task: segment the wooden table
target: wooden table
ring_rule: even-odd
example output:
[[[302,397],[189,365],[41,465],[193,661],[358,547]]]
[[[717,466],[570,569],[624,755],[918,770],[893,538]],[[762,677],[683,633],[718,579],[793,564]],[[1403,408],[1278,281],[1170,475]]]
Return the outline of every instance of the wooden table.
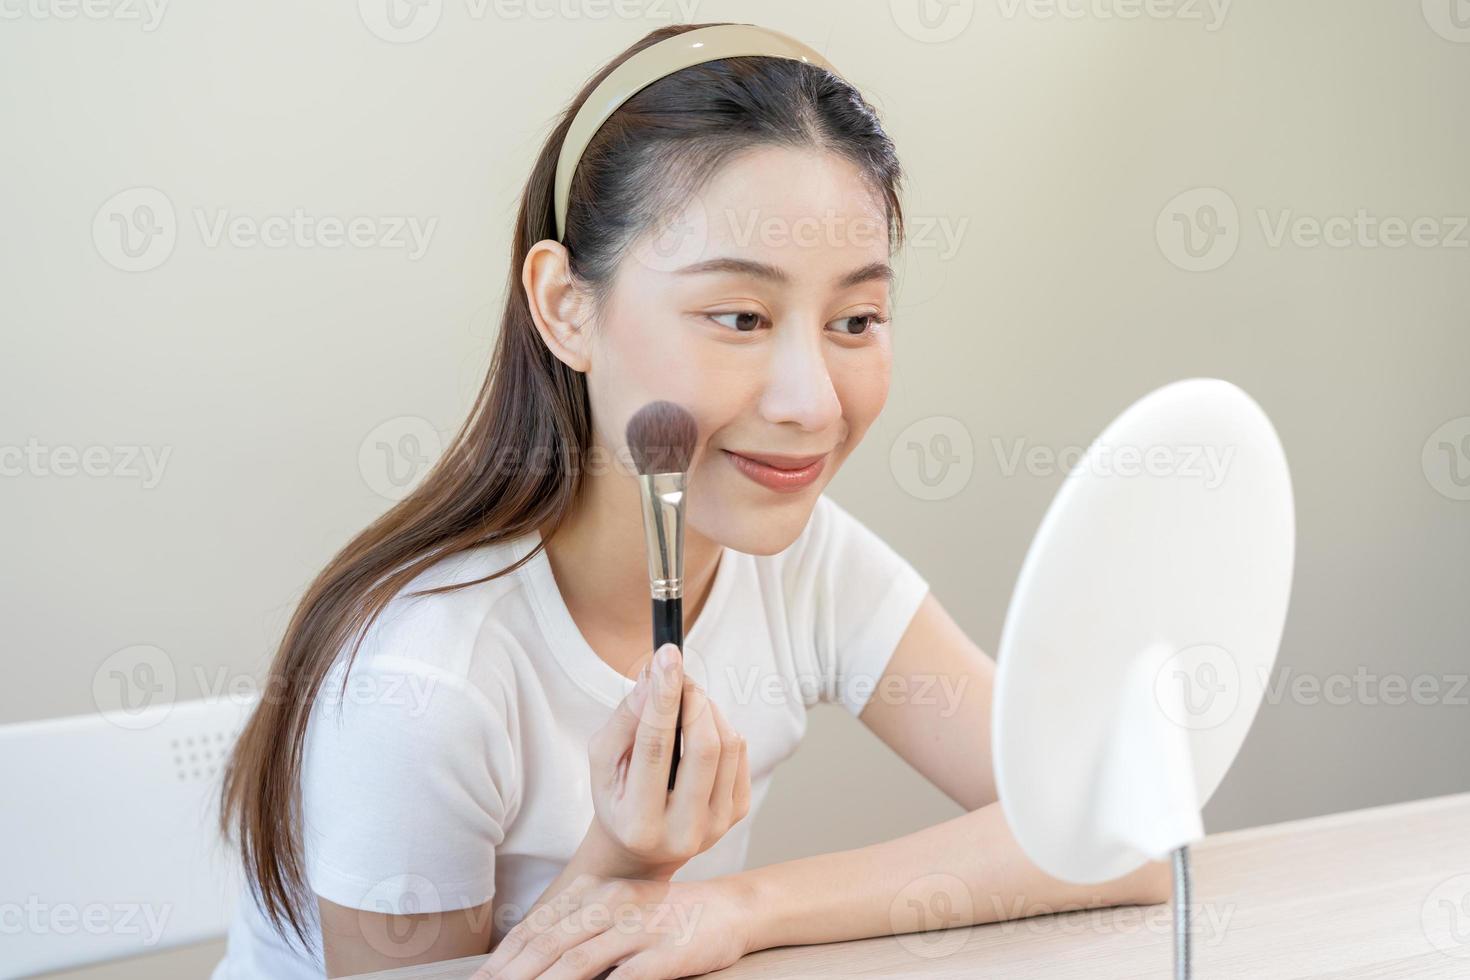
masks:
[[[1345,980],[1470,977],[1470,792],[1214,835],[1193,846],[1194,926],[1194,973],[1197,978],[1323,978]],[[1072,912],[977,926],[829,944],[762,950],[709,977],[731,980],[746,978],[877,977],[997,978],[1044,977],[1048,980],[1172,977],[1172,921],[1169,905]],[[485,956],[365,975],[377,980],[466,980]]]

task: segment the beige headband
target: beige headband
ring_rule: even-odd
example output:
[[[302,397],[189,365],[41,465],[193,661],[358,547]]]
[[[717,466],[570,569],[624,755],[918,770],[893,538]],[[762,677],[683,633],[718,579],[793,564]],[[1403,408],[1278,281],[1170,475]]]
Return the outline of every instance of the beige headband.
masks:
[[[794,59],[836,71],[818,52],[794,38],[770,29],[746,24],[727,24],[696,29],[663,40],[633,55],[613,70],[593,91],[579,109],[568,129],[560,150],[554,184],[554,200],[557,240],[564,238],[569,192],[573,174],[587,145],[598,130],[620,105],[644,87],[671,73],[693,65],[730,57],[765,56]]]

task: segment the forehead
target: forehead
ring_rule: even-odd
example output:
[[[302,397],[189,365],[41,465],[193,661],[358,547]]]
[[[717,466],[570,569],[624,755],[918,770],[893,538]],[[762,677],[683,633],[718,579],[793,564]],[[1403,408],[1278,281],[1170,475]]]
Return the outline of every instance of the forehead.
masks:
[[[795,280],[827,280],[865,264],[886,261],[889,255],[888,220],[882,199],[853,163],[836,154],[806,149],[759,147],[733,157],[698,191],[641,243],[641,250],[667,271],[717,257],[735,256],[779,267]]]

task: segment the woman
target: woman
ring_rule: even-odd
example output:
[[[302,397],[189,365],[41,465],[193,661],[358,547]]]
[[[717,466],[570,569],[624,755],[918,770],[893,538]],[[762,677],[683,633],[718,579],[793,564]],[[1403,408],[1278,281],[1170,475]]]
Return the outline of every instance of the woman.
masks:
[[[223,784],[223,826],[239,842],[249,885],[217,978],[338,976],[486,952],[496,977],[677,977],[719,969],[754,949],[960,925],[1065,905],[1163,901],[1168,873],[1159,863],[1105,886],[1070,886],[1044,876],[1018,851],[997,804],[987,745],[993,664],[958,628],[907,561],[821,492],[884,407],[890,374],[890,254],[902,237],[898,159],[870,106],[818,58],[740,55],[689,65],[650,80],[589,134],[559,208],[557,159],[592,88],[639,51],[689,49],[688,25],[653,31],[590,80],[543,146],[520,202],[506,304],[490,373],[467,422],[424,482],[338,554],[307,592],[284,636],[264,698],[238,742]],[[883,845],[743,871],[751,821],[776,765],[796,748],[815,702],[839,702],[969,813]],[[622,438],[629,417],[660,398],[687,406],[699,424],[687,506],[684,652],[653,658],[639,493]],[[676,717],[684,740],[674,789],[665,787]],[[945,680],[959,700],[917,696],[924,678]]]

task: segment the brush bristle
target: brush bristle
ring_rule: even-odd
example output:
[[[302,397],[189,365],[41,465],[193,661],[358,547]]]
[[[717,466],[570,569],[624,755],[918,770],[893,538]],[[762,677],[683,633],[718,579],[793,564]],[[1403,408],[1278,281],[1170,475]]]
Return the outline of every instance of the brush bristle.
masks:
[[[697,441],[697,425],[692,414],[678,404],[667,401],[656,401],[643,406],[630,420],[626,429],[626,438],[634,464],[640,474],[687,472]]]

